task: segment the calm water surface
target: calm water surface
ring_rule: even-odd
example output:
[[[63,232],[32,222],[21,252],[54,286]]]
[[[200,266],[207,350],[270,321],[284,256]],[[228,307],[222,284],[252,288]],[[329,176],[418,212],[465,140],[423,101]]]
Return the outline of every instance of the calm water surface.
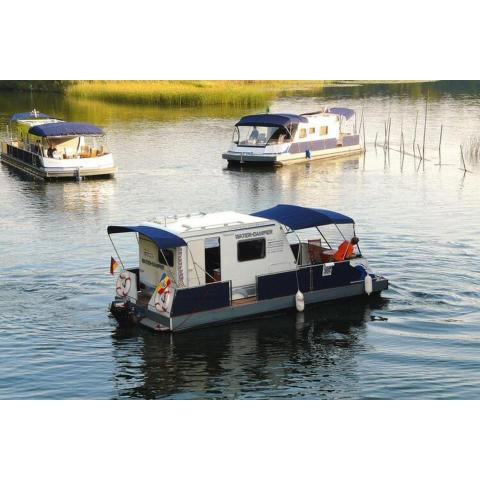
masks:
[[[0,398],[398,398],[480,398],[480,261],[480,168],[474,161],[467,164],[472,173],[463,174],[460,168],[459,145],[480,131],[480,86],[441,84],[430,87],[426,161],[422,166],[412,157],[373,148],[374,135],[383,143],[383,120],[392,117],[391,144],[398,145],[402,127],[408,145],[412,144],[416,112],[420,112],[416,139],[421,143],[426,85],[327,89],[313,97],[297,96],[275,101],[270,110],[300,113],[327,104],[364,108],[368,148],[365,156],[286,167],[277,171],[228,171],[220,155],[228,147],[234,120],[248,111],[229,109],[179,110],[118,106],[37,94],[33,100],[37,109],[73,120],[91,121],[105,128],[119,168],[117,179],[48,184],[25,177],[2,165],[0,169]],[[120,329],[108,314],[107,307],[115,292],[108,270],[111,248],[106,232],[107,224],[147,220],[163,214],[231,209],[249,213],[282,202],[317,206],[340,211],[355,218],[363,250],[375,268],[390,279],[391,287],[380,299],[365,302],[351,301],[313,307],[301,315],[293,312],[237,324],[161,337],[138,328]],[[0,95],[0,128],[4,132],[9,113],[31,109],[31,95],[5,94]],[[125,258],[135,259],[135,244],[117,238]],[[441,166],[437,151],[441,123],[444,127]]]

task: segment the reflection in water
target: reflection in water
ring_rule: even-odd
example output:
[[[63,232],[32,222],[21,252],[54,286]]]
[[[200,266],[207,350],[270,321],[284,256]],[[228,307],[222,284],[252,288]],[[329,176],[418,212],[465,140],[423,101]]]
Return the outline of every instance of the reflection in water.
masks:
[[[353,301],[347,305],[337,302],[313,307],[302,313],[291,312],[229,325],[164,336],[141,330],[117,328],[112,337],[116,367],[114,381],[117,398],[241,398],[245,397],[266,398],[275,390],[275,397],[354,398],[358,393],[355,387],[358,372],[356,356],[369,348],[365,332],[365,322],[370,321],[372,308],[378,308],[387,301],[380,298],[371,298],[370,303],[363,301]]]

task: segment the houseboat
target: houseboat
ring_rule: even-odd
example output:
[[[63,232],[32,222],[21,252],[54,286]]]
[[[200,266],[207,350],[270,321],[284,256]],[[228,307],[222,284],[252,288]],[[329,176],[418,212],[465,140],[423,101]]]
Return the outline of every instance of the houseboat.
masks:
[[[347,216],[330,210],[281,204],[269,209],[249,214],[232,212],[202,213],[162,218],[132,226],[110,225],[107,229],[113,248],[118,251],[110,235],[129,232],[136,233],[138,248],[138,266],[126,268],[120,258],[121,270],[116,277],[115,297],[110,306],[111,313],[121,322],[133,321],[157,331],[174,332],[221,323],[225,323],[295,307],[301,311],[306,304],[378,293],[388,288],[388,279],[372,271],[356,242],[354,220]],[[118,263],[112,256],[112,266]]]
[[[65,178],[71,178],[80,179],[85,177],[106,176],[114,176],[116,169],[112,156],[107,147],[105,134],[101,128],[87,123],[69,122],[54,118],[34,110],[30,112],[16,113],[10,119],[7,141],[1,141],[1,161],[19,170],[44,179]]]
[[[282,166],[288,164],[304,162],[319,158],[332,157],[364,151],[360,141],[360,137],[356,132],[356,116],[353,110],[346,108],[332,108],[323,108],[319,111],[299,115],[293,114],[277,114],[269,113],[244,116],[236,123],[233,134],[232,143],[228,151],[221,156],[232,165],[257,165]]]

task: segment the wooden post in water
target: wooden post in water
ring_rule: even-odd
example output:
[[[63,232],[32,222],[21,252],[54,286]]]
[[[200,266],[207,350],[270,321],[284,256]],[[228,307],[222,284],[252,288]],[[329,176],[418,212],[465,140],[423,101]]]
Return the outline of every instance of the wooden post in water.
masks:
[[[422,161],[422,153],[420,149],[420,147],[417,143],[417,147],[419,155],[420,161]]]
[[[391,124],[391,117],[389,117],[388,128],[387,146],[388,150],[390,147],[390,140]]]
[[[378,132],[376,132],[374,146],[375,144],[375,149],[377,146],[377,142]]]
[[[414,130],[413,145],[413,149],[414,159],[415,157],[415,149],[416,135],[418,119],[418,111],[417,109],[416,116],[415,125]]]
[[[422,160],[424,160],[425,156],[425,142],[426,134],[427,116],[428,106],[429,90],[427,90],[426,102],[425,107],[425,111],[424,128],[423,137],[422,156]]]
[[[387,146],[387,122],[385,119],[384,124],[384,144],[383,146],[385,150]]]
[[[461,156],[463,164],[464,170],[466,172],[467,172],[464,156],[463,150],[463,146],[461,144],[460,146]]]
[[[366,151],[366,142],[365,125],[365,120],[363,117],[363,131],[364,147],[364,154]],[[362,118],[363,116],[363,109],[362,111]]]

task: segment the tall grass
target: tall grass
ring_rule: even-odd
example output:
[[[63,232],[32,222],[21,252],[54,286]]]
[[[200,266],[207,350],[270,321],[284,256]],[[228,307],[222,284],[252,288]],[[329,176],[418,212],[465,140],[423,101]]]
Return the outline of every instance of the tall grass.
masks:
[[[245,82],[211,81],[83,81],[67,88],[67,95],[120,103],[154,105],[169,107],[195,107],[209,105],[224,105],[240,107],[249,107],[265,105],[274,97],[274,92],[268,88],[259,88],[257,85]]]
[[[67,95],[112,102],[133,104],[156,105],[168,107],[194,107],[212,105],[243,107],[265,106],[274,98],[288,91],[299,90],[320,89],[327,81],[215,81],[199,80],[197,81],[80,81],[68,87],[66,91]]]

